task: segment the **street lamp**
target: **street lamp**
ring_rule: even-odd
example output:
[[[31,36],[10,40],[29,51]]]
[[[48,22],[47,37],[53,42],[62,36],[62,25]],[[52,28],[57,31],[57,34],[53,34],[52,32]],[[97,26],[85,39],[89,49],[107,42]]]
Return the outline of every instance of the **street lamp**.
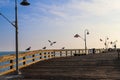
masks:
[[[85,29],[84,33],[85,39],[84,37],[85,41],[85,53],[87,53],[87,49],[86,38],[86,34],[89,35],[89,33],[88,29]]]
[[[6,17],[1,13],[0,14],[0,15],[8,21],[11,25],[15,27],[15,38],[16,52],[16,74],[20,74],[19,69],[18,55],[18,8],[17,1],[19,0],[15,0],[15,24],[14,24]],[[22,6],[27,6],[31,4],[26,1],[28,0],[24,0],[20,3]]]
[[[86,35],[89,35],[90,34],[87,28],[86,30],[85,28],[84,33],[84,38],[83,38],[78,34],[77,34],[73,37],[78,38],[79,37],[84,40],[85,44],[85,52],[87,55],[87,46],[86,39]]]

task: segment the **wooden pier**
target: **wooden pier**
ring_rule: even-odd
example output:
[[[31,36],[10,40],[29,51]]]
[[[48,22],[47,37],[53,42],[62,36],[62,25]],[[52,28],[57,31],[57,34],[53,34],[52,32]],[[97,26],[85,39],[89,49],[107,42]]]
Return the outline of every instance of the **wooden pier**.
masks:
[[[76,53],[81,51],[77,50],[75,51],[65,50],[61,51],[60,49],[59,53],[62,53],[62,54],[59,55],[62,57],[55,57],[55,56],[53,53],[52,55],[44,54],[44,57],[40,56],[38,57],[41,59],[45,58],[49,58],[50,59],[45,59],[41,61],[37,60],[36,62],[34,57],[33,59],[32,57],[32,61],[35,63],[32,63],[32,65],[25,67],[24,65],[24,69],[22,66],[20,70],[22,74],[17,78],[15,78],[9,77],[14,75],[14,72],[10,73],[6,75],[2,75],[1,79],[3,79],[5,78],[6,80],[10,78],[12,78],[9,80],[17,80],[15,79],[22,80],[119,80],[120,78],[120,59],[119,61],[117,52],[104,53],[96,54],[91,54],[78,56],[74,56],[72,53],[76,54]],[[56,52],[54,51],[51,52],[55,53],[59,51],[58,50]],[[66,54],[63,57],[63,53]],[[48,57],[49,55],[50,57],[50,58]],[[25,64],[27,64],[26,62]],[[99,51],[100,53],[100,50]],[[25,60],[24,61],[25,63]]]

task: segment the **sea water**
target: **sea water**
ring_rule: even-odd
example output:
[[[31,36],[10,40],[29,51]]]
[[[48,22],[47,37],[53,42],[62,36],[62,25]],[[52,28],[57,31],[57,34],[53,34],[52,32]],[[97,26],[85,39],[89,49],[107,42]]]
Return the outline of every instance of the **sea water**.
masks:
[[[0,56],[8,55],[13,54],[15,54],[15,51],[0,51]]]
[[[16,54],[16,52],[14,51],[0,51],[0,56],[11,55],[12,54]],[[8,67],[0,69],[0,72],[2,72],[6,71],[10,69],[10,67]],[[6,64],[9,64],[10,62],[11,61],[7,61],[0,63],[0,66],[2,66]],[[25,51],[23,51],[18,52],[21,53]],[[21,59],[20,58],[20,60],[21,60]],[[14,61],[15,63],[15,60]],[[15,65],[14,66],[15,68]]]

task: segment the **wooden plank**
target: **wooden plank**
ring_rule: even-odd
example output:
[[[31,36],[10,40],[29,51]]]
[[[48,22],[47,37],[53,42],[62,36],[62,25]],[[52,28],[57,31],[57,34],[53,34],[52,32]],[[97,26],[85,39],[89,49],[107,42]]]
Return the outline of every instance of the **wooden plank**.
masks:
[[[25,64],[19,67],[25,67],[26,65],[30,65],[37,62],[42,60],[46,60],[48,58],[49,59],[54,58],[58,58],[62,57],[71,56],[75,53],[78,52],[76,53],[81,52],[83,53],[84,49],[63,49],[65,50],[61,49],[52,49],[48,50],[36,50],[28,52],[26,52],[19,54],[19,58],[23,58],[23,60],[20,60],[19,63],[21,63]],[[0,57],[0,61],[1,63],[7,61],[11,61],[15,60],[15,57],[17,56],[13,55],[6,55],[8,56],[4,56]],[[15,70],[13,69],[12,68],[14,67],[12,67],[15,63],[14,61],[13,63],[2,65],[4,66],[0,66],[0,69],[3,68],[11,66],[11,69],[10,71],[7,71],[9,72]],[[60,53],[60,55],[64,54],[67,56],[55,56],[55,53]],[[26,64],[26,61],[30,61],[28,60],[33,60],[33,62],[31,62],[28,64]],[[26,57],[29,56],[33,56],[29,58]],[[39,58],[39,60],[34,60],[37,58]],[[38,54],[38,56],[35,55]],[[6,73],[8,72],[6,71],[7,72],[3,72]],[[72,55],[69,55],[70,54]]]
[[[7,64],[0,66],[0,68],[4,68],[9,67],[15,64],[15,62],[9,64]]]
[[[96,54],[80,56],[69,57],[61,58],[56,58],[48,60],[42,61],[39,62],[30,66],[25,67],[20,70],[22,73],[24,77],[23,76],[23,80],[31,79],[36,80],[36,79],[41,80],[51,80],[49,79],[56,80],[103,80],[101,79],[108,80],[119,80],[120,78],[120,69],[119,64],[116,63],[116,61],[113,61],[117,58],[117,54],[113,53],[104,53],[100,54]],[[118,59],[117,61],[119,62]],[[109,70],[109,74],[108,72]]]

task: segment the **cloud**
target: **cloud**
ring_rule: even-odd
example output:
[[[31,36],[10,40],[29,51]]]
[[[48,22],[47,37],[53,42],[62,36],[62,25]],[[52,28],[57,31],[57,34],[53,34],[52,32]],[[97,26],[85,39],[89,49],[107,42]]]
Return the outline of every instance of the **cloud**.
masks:
[[[45,25],[60,26],[60,25],[62,26],[66,24],[66,25],[69,24],[73,25],[78,24],[93,24],[94,22],[94,25],[103,23],[104,24],[106,22],[108,24],[115,22],[119,23],[119,19],[120,7],[119,2],[120,4],[120,0],[113,0],[115,1],[111,0],[68,0],[70,1],[64,4],[59,5],[53,4],[51,5],[39,2],[39,1],[36,3],[31,8],[30,7],[31,11],[30,13],[25,15],[25,14],[22,15],[25,21],[30,20],[27,22],[31,22],[31,24],[41,24],[39,25],[43,24]],[[32,19],[31,17],[32,15]]]
[[[31,5],[27,8],[21,9],[22,7],[19,6],[19,10],[22,10],[17,13],[19,13],[18,18],[19,16],[19,25],[20,39],[24,39],[23,40],[24,45],[27,45],[27,43],[32,43],[35,47],[37,43],[38,44],[38,48],[39,46],[38,42],[44,44],[40,41],[51,39],[65,42],[69,46],[75,48],[78,46],[79,49],[80,45],[77,43],[80,43],[84,48],[84,44],[82,45],[83,42],[78,39],[78,42],[76,42],[72,35],[75,33],[81,34],[81,36],[85,36],[83,34],[85,28],[86,28],[90,31],[90,35],[88,37],[88,44],[92,44],[90,45],[94,47],[94,43],[97,43],[99,38],[99,36],[104,35],[101,37],[103,37],[110,34],[116,41],[116,35],[120,33],[119,31],[120,19],[120,0],[66,0],[68,1],[63,4],[62,3],[58,5],[53,1],[58,1],[56,0],[49,0],[46,5],[46,3],[42,3],[41,1],[47,1],[45,0],[35,0],[37,2],[32,2],[33,0],[31,0]],[[14,4],[15,3],[11,0],[0,0],[0,7],[4,5],[4,6],[7,5],[7,6],[8,8],[8,4],[5,3],[8,2],[6,3],[12,2],[12,4]],[[50,1],[52,1],[52,4],[49,4]],[[10,7],[15,5],[13,5],[11,5],[10,3]],[[32,42],[36,42],[36,44],[35,44]],[[24,41],[28,41],[25,43]],[[95,45],[99,47],[97,44]],[[9,15],[14,15],[12,14],[11,14]],[[72,45],[72,46],[69,45],[73,44]]]
[[[70,0],[68,3],[59,5],[53,4],[52,5],[44,4],[38,2],[34,8],[33,6],[33,10],[34,10],[36,14],[37,12],[40,13],[44,14],[44,16],[51,17],[52,15],[52,19],[58,17],[65,19],[68,19],[68,17],[72,19],[84,17],[97,16],[104,16],[110,14],[112,14],[110,13],[114,11],[116,12],[120,10],[120,4],[119,6],[120,0],[113,0],[115,1],[111,0]]]
[[[118,16],[120,12],[120,4],[119,6],[120,0],[113,0],[115,1],[111,0],[68,0],[70,1],[64,4],[59,5],[53,4],[49,5],[49,4],[42,3],[38,1],[38,2],[34,4],[35,5],[31,7],[31,11],[30,13],[25,15],[26,14],[21,15],[23,16],[25,21],[30,20],[28,21],[34,24],[40,24],[49,25],[47,24],[54,26],[61,26],[59,25],[63,26],[63,25],[68,24],[74,25],[75,24],[94,24],[92,23],[99,24],[107,22],[106,23],[108,24],[112,22],[112,21],[120,23],[119,22],[119,16]],[[32,19],[31,17],[32,15]],[[62,25],[60,24],[64,24]]]
[[[77,10],[83,10],[81,11],[86,12],[92,15],[97,15],[98,16],[110,14],[111,11],[115,11],[120,9],[120,5],[118,4],[120,4],[120,0],[113,0],[115,1],[111,0],[91,0],[91,2],[87,2],[78,0],[72,0],[72,3],[69,4],[69,6],[72,5],[71,8]]]

